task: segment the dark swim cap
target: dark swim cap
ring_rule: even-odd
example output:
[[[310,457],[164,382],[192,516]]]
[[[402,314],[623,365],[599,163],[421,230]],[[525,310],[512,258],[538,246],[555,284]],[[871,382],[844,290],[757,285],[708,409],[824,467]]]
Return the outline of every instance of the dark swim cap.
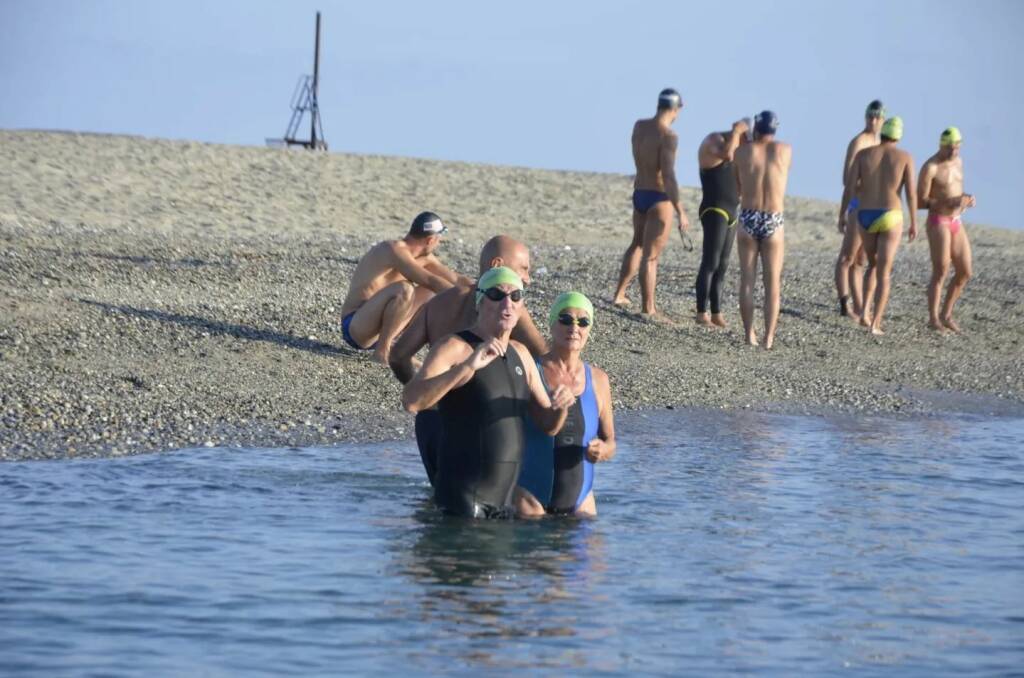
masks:
[[[777,115],[773,112],[769,110],[765,110],[755,116],[754,121],[754,131],[761,135],[774,135],[779,125],[779,121]]]
[[[865,117],[877,117],[884,118],[886,115],[886,111],[883,103],[879,100],[874,100],[870,102],[865,111]]]
[[[444,234],[448,228],[444,225],[439,216],[432,212],[426,211],[419,214],[414,220],[410,229],[410,233],[419,237]]]
[[[658,104],[658,110],[669,109],[678,109],[683,107],[683,102],[679,93],[675,90],[671,88],[666,88],[659,93]]]

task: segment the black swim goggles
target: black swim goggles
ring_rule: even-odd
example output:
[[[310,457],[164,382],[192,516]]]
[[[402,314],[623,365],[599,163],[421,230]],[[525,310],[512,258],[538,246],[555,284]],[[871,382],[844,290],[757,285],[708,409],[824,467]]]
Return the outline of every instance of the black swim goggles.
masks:
[[[557,319],[560,324],[567,326],[577,325],[581,328],[586,328],[590,326],[591,322],[589,318],[585,316],[577,318],[567,313],[562,313],[557,316]]]
[[[478,288],[478,291],[491,300],[497,302],[502,301],[505,297],[509,297],[512,302],[518,302],[522,300],[525,294],[525,290],[517,289],[507,292],[495,287],[484,290]]]

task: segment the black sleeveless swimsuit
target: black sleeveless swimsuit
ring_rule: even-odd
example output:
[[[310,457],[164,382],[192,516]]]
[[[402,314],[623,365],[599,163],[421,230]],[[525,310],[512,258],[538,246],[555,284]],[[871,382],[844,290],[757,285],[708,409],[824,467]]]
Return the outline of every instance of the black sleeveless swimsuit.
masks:
[[[524,452],[523,419],[526,415],[530,395],[524,367],[516,350],[510,347],[503,358],[498,358],[476,372],[469,382],[448,392],[438,403],[443,431],[435,479],[435,500],[446,513],[472,517],[513,517],[512,498]],[[466,329],[456,335],[475,349],[483,340]]]

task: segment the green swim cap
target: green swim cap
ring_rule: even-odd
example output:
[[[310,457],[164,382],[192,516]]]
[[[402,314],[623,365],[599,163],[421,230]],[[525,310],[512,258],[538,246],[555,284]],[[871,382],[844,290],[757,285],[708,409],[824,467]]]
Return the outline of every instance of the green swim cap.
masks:
[[[552,306],[549,315],[549,323],[554,324],[561,313],[567,309],[572,308],[580,309],[586,311],[591,322],[594,323],[594,307],[590,300],[582,293],[575,291],[570,291],[559,295]]]
[[[487,290],[502,284],[513,285],[516,289],[523,290],[524,286],[519,276],[509,268],[504,266],[492,268],[482,275],[478,281],[475,298],[475,302],[478,307],[484,297],[483,291]]]
[[[882,136],[895,140],[901,139],[903,135],[903,120],[898,116],[894,116],[886,120],[883,125],[881,131]]]
[[[960,130],[956,127],[947,127],[942,133],[940,137],[940,146],[951,146],[962,141],[962,136]]]

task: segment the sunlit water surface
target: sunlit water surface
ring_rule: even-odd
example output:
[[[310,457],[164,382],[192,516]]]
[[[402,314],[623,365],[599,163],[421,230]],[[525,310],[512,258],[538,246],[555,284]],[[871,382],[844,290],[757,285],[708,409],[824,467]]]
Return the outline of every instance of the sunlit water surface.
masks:
[[[619,417],[619,456],[597,470],[598,519],[553,519],[536,522],[474,523],[437,515],[412,442],[292,450],[201,449],[112,460],[0,464],[0,673],[170,675],[506,672],[521,668],[545,672],[835,674],[1005,674],[1024,667],[1024,420],[1011,418],[851,419],[687,411]]]

